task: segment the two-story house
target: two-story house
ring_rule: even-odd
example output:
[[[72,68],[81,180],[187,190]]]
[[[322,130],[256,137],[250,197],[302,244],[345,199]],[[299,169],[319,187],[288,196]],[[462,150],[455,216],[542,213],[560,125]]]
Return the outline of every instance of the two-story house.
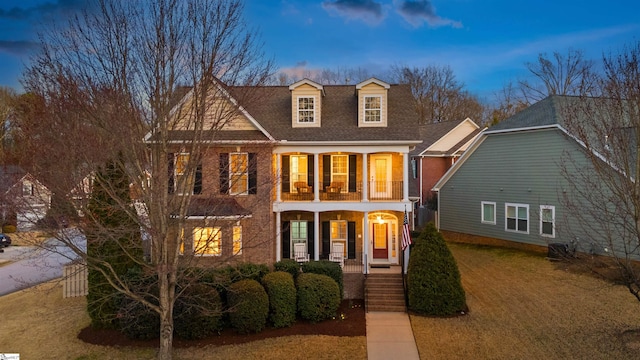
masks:
[[[9,224],[16,225],[17,231],[24,231],[31,230],[37,226],[38,221],[44,218],[51,204],[51,191],[43,184],[32,175],[20,167],[13,165],[0,166],[0,208],[3,224]]]
[[[412,207],[409,198],[409,153],[421,140],[417,130],[418,118],[413,108],[410,87],[402,85],[393,85],[373,78],[355,85],[324,85],[305,79],[288,86],[269,86],[252,88],[254,101],[238,105],[233,94],[241,89],[228,87],[229,103],[237,104],[239,110],[236,116],[198,141],[216,144],[206,148],[198,163],[186,218],[218,220],[212,228],[196,223],[184,233],[184,253],[196,253],[224,257],[235,254],[235,260],[267,263],[290,258],[300,261],[330,259],[342,263],[346,272],[368,273],[372,266],[391,266],[399,264],[401,255],[401,230],[405,210],[411,213]],[[177,185],[191,156],[182,150],[190,138],[181,130],[172,133],[175,150],[170,156],[170,192]],[[216,241],[204,241],[213,236]]]

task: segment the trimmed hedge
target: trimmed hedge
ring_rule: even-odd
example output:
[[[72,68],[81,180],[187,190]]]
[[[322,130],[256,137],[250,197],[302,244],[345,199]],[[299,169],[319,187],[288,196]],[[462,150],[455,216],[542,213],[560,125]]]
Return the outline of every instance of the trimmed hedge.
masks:
[[[296,320],[296,288],[294,282],[293,277],[289,272],[277,271],[265,275],[262,282],[269,297],[269,319],[274,328],[279,328],[291,326]]]
[[[455,260],[447,246],[443,237],[437,230],[433,224],[429,223],[415,242],[412,248],[408,266],[408,291],[409,309],[417,313],[426,315],[447,316],[456,314],[466,310],[466,302],[465,293],[461,283],[460,274]]]
[[[301,273],[296,280],[298,298],[297,303],[298,311],[301,317],[312,322],[316,322],[330,318],[335,316],[340,304],[341,300],[340,290],[338,284],[330,277],[326,275],[310,273]]]
[[[279,261],[274,264],[274,270],[277,271],[283,271],[289,273],[293,276],[294,280],[300,272],[300,264],[294,260],[292,259],[284,259],[280,261]]]
[[[195,284],[184,291],[180,298],[177,299],[174,308],[174,332],[179,337],[187,340],[204,338],[221,330],[222,326],[223,305],[219,293],[213,288],[203,284]]]
[[[326,260],[321,260],[319,261],[310,261],[302,264],[301,268],[303,273],[308,273],[319,274],[328,276],[334,280],[339,286],[340,301],[343,296],[343,273],[342,269],[338,263]]]
[[[231,325],[237,332],[245,334],[254,332],[257,333],[265,328],[269,311],[269,298],[265,290],[261,284],[255,280],[249,279],[244,279],[230,285],[227,292],[227,298],[229,310],[229,318]]]

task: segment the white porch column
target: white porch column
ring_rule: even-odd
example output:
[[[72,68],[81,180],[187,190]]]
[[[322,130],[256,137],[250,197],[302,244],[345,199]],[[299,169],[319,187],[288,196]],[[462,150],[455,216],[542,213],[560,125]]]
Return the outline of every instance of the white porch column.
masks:
[[[320,230],[320,219],[319,212],[315,211],[317,212],[314,212],[314,260],[319,260],[319,256]]]
[[[282,155],[278,153],[278,154],[274,155],[276,156],[276,172],[275,177],[276,175],[276,202],[280,202],[281,200],[282,186]],[[278,215],[279,217],[279,212]]]
[[[363,153],[362,155],[363,159],[362,164],[363,184],[362,191],[363,189],[362,199],[360,199],[364,202],[368,202],[368,187],[369,183],[368,178],[368,153]]]
[[[280,212],[276,212],[276,261],[280,261],[281,259],[281,251],[282,237],[281,228],[282,230],[281,221],[281,214]]]
[[[403,201],[408,203],[409,199],[408,197],[409,193],[409,156],[408,152],[404,152],[403,155]]]
[[[319,192],[320,188],[319,183],[320,183],[319,178],[320,178],[319,171],[319,163],[318,154],[314,152],[313,157],[314,181],[313,187],[314,191],[314,202],[319,202],[320,200]]]
[[[363,267],[363,274],[369,274],[369,268],[368,264],[369,258],[369,230],[369,223],[368,218],[369,212],[365,210],[363,218],[363,235],[362,233],[363,249],[362,259]]]

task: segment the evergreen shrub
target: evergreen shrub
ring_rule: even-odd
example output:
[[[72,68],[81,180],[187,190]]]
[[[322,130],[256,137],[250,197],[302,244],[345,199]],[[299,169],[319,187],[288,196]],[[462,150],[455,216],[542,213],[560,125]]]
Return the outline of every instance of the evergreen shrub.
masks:
[[[279,328],[291,326],[296,321],[296,289],[293,277],[289,272],[277,271],[272,273],[266,274],[263,278],[262,282],[269,297],[269,319],[274,328]]]
[[[231,326],[238,332],[243,334],[260,332],[266,325],[269,312],[269,298],[265,290],[261,284],[255,280],[249,279],[244,279],[230,285],[227,292],[227,303],[229,311],[229,318]]]
[[[223,305],[219,293],[213,288],[203,284],[195,284],[184,290],[182,294],[176,301],[174,309],[174,332],[180,338],[189,340],[196,339],[201,339],[216,333],[222,329],[222,325]]]
[[[294,280],[300,272],[300,264],[294,260],[292,259],[284,259],[280,261],[279,261],[274,264],[274,270],[277,271],[283,271],[289,273],[293,276]]]
[[[296,280],[297,290],[297,304],[298,312],[303,319],[316,322],[330,318],[335,316],[340,304],[341,300],[340,290],[337,283],[330,277],[326,275],[311,273],[301,273]]]
[[[302,272],[307,273],[320,274],[328,276],[334,280],[339,286],[339,290],[340,300],[342,299],[343,293],[343,272],[341,266],[336,262],[325,260],[318,261],[310,261],[302,264],[301,266]]]

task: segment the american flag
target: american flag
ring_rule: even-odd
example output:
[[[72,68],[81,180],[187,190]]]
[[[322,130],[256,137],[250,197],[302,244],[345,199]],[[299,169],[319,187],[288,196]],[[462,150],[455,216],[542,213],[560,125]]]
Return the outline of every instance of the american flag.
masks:
[[[408,246],[412,244],[412,241],[409,227],[408,216],[406,209],[405,209],[403,225],[402,236],[402,244],[401,242],[402,251],[404,251]]]

